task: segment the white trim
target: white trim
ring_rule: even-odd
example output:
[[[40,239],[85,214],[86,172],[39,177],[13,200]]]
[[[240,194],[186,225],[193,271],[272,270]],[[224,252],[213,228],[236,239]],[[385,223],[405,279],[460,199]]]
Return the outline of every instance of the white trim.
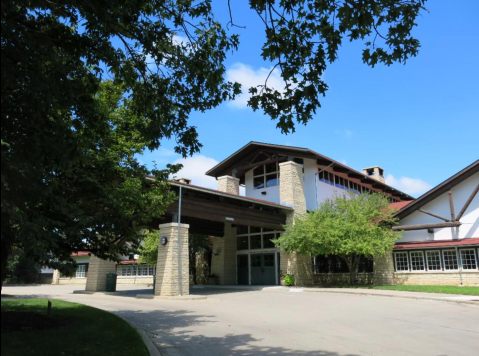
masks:
[[[427,266],[427,270],[432,272],[436,272],[443,271],[443,264],[441,256],[441,251],[439,250],[427,250],[429,251],[425,251],[426,262]],[[433,253],[437,255],[439,258],[439,269],[431,269],[429,265],[428,255],[429,253]]]
[[[443,266],[443,270],[446,271],[459,271],[460,267],[460,260],[459,260],[457,251],[454,249],[444,249],[443,251],[442,249]],[[446,264],[445,253],[448,252],[452,252],[450,251],[454,252],[455,257],[456,255],[456,260],[457,268],[453,269],[450,269],[446,268]]]
[[[477,260],[476,251],[475,249],[471,248],[467,249],[467,248],[465,249],[460,249],[459,252],[461,259],[462,265],[462,269],[468,271],[474,271],[479,269],[479,265]],[[476,267],[475,269],[469,268],[465,268],[464,263],[464,259],[462,253],[462,252],[466,251],[472,251],[473,253],[474,260]]]
[[[426,271],[426,263],[424,259],[424,255],[423,251],[409,251],[410,269],[413,272]],[[413,258],[412,254],[414,253],[420,253],[422,260],[422,264],[423,268],[421,269],[414,269],[413,266]]]
[[[396,272],[406,272],[410,271],[409,255],[407,251],[402,251],[400,252],[394,252],[394,260],[395,268]],[[398,255],[406,255],[407,265],[407,270],[399,270],[397,261],[398,263],[396,256]]]

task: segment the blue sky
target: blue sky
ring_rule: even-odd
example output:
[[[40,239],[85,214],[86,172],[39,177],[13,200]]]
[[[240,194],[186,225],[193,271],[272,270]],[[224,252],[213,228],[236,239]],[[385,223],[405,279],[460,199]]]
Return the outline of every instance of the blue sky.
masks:
[[[373,69],[363,64],[361,58],[362,44],[345,42],[339,52],[339,59],[328,67],[324,77],[329,89],[316,116],[306,127],[298,126],[295,134],[283,135],[276,127],[276,123],[259,112],[255,113],[244,105],[246,98],[240,98],[232,103],[226,103],[206,113],[194,113],[189,122],[196,126],[203,146],[201,153],[185,161],[173,152],[175,141],[164,141],[160,150],[146,153],[138,159],[148,165],[155,160],[160,168],[167,163],[182,162],[186,168],[178,175],[192,178],[194,184],[216,187],[215,181],[204,177],[204,172],[250,141],[257,141],[310,148],[356,169],[376,165],[384,167],[389,184],[416,197],[446,179],[479,158],[479,23],[477,19],[479,0],[462,0],[457,2],[443,1],[429,1],[426,5],[430,12],[422,15],[413,34],[422,42],[418,57],[410,59],[406,65],[396,64],[390,67],[378,66]],[[246,1],[232,1],[235,23],[247,26],[246,30],[234,29],[240,36],[241,45],[238,52],[229,56],[226,63],[229,78],[247,84],[259,84],[271,65],[263,62],[260,56],[264,30],[258,17],[248,7]],[[229,18],[226,1],[216,1],[214,7],[217,18],[225,24]]]

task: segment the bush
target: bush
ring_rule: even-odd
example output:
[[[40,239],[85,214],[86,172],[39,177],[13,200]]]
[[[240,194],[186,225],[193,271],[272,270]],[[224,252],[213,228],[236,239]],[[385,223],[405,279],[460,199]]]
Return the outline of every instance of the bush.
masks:
[[[287,274],[287,276],[286,274],[284,278],[285,282],[285,285],[288,286],[294,286],[295,284],[295,279],[293,275],[291,275]]]

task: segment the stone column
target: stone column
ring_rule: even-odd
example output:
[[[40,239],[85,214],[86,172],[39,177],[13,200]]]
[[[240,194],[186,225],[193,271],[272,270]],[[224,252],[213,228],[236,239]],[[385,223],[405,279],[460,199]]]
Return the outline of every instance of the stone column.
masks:
[[[60,271],[55,269],[53,272],[52,284],[54,285],[58,285],[59,284],[60,272]]]
[[[224,192],[232,194],[239,195],[239,178],[234,178],[230,176],[223,176],[217,178],[218,184],[218,190]]]
[[[392,252],[384,256],[378,257],[374,257],[374,268],[373,281],[374,285],[392,285],[396,283],[394,276],[394,258]]]
[[[211,273],[218,275],[220,285],[237,285],[236,258],[236,228],[229,223],[225,223],[225,228],[224,237],[215,237],[213,241],[213,251]],[[214,255],[216,251],[217,255]]]
[[[159,225],[160,233],[160,240],[158,250],[158,258],[156,268],[156,273],[155,296],[178,296],[180,291],[182,295],[189,295],[189,246],[188,244],[189,224],[181,224],[180,229],[180,245],[181,267],[181,288],[179,284],[178,253],[178,223],[167,223]],[[166,238],[167,242],[164,246],[162,243],[162,238]]]
[[[106,275],[110,273],[116,273],[116,262],[108,260],[104,260],[92,255],[89,261],[88,272],[85,290],[94,292],[101,291],[106,291]]]
[[[307,213],[303,174],[303,166],[293,161],[288,161],[279,164],[280,174],[280,182],[279,186],[280,192],[280,203],[287,206],[293,207],[294,211],[288,212],[286,222],[289,225],[293,225],[297,215]],[[282,273],[295,275],[296,284],[301,285],[312,284],[312,265],[310,256],[304,256],[293,253],[289,254],[281,250],[281,258],[280,269]]]

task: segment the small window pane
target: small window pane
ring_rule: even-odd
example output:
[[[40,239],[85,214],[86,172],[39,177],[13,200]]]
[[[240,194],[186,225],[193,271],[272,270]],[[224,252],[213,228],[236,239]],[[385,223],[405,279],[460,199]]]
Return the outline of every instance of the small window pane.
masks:
[[[248,236],[238,236],[237,239],[237,250],[247,250],[248,248]]]
[[[253,175],[255,176],[264,174],[264,166],[262,165],[258,167],[253,170]]]
[[[268,255],[264,255],[264,267],[274,267],[275,265],[274,254],[266,254]]]
[[[276,163],[273,163],[265,165],[265,173],[273,173],[277,172],[277,167]]]
[[[250,233],[253,234],[257,233],[261,233],[261,228],[257,227],[256,227],[251,226],[250,229]]]
[[[477,269],[477,263],[475,253],[475,251],[471,249],[469,250],[461,250],[461,255],[462,265],[464,270],[473,270]]]
[[[250,237],[251,249],[261,249],[261,235],[255,235],[257,236],[252,236]]]
[[[260,189],[265,188],[264,180],[264,176],[258,176],[260,177],[256,177],[253,179],[254,189]]]
[[[458,266],[457,255],[455,250],[449,250],[447,251],[443,251],[444,263],[444,269],[447,270],[457,270]]]
[[[270,240],[275,239],[275,234],[264,234],[263,237],[263,248],[275,248],[275,244]]]
[[[278,179],[276,174],[269,174],[271,175],[266,175],[266,187],[278,186]]]
[[[411,267],[413,271],[422,271],[426,268],[424,268],[424,264],[423,253],[420,251],[413,251],[411,252],[410,253],[411,263]]]
[[[254,267],[260,267],[262,266],[261,259],[261,255],[251,255],[251,266]]]
[[[237,235],[249,234],[248,233],[248,226],[238,225],[237,228]]]
[[[409,271],[409,266],[407,253],[406,252],[403,252],[399,253],[395,253],[396,269],[398,271]]]
[[[439,251],[427,251],[426,254],[427,262],[427,266],[428,270],[433,271],[442,270],[442,266],[441,262],[440,253]]]

